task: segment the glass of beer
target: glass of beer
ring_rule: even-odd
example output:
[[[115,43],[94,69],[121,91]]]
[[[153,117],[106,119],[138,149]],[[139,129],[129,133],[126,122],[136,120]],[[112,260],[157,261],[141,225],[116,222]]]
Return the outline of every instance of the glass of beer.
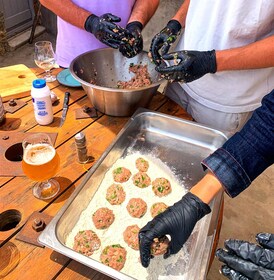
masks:
[[[22,144],[23,148],[23,155],[22,168],[25,175],[29,178],[37,182],[33,188],[33,192],[34,196],[40,199],[49,199],[53,197],[59,192],[60,186],[58,182],[52,178],[57,172],[60,166],[60,158],[52,144],[50,137],[44,133],[38,133],[36,134],[32,134],[28,136],[24,139]]]

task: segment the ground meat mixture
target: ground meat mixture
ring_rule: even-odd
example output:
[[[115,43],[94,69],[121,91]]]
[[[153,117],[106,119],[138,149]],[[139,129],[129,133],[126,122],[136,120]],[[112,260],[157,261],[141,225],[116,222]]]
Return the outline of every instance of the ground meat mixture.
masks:
[[[147,172],[147,171],[149,167],[149,162],[144,159],[140,157],[140,158],[137,159],[135,165],[136,163],[136,168],[141,172]]]
[[[152,188],[156,196],[162,197],[168,195],[172,190],[170,182],[165,178],[156,178],[152,183]]]
[[[107,189],[106,198],[107,200],[110,204],[115,205],[119,205],[124,202],[126,195],[126,194],[122,186],[123,185],[117,184],[113,184]]]
[[[124,167],[119,167],[113,170],[113,177],[115,182],[122,183],[128,181],[129,177],[130,179],[131,174],[130,170]]]
[[[126,260],[127,251],[119,244],[113,244],[115,245],[111,245],[104,248],[101,254],[100,259],[102,263],[119,271],[123,268]]]
[[[94,224],[97,229],[105,229],[109,227],[113,222],[115,217],[114,216],[113,211],[105,207],[101,208],[100,208],[93,214],[92,219]]]
[[[151,183],[151,180],[147,173],[143,172],[139,172],[133,176],[132,179],[134,185],[140,188],[144,188],[148,187]]]
[[[147,209],[147,205],[145,201],[143,199],[139,198],[133,198],[131,199],[130,199],[126,207],[128,211],[131,216],[136,218],[140,218],[146,213]]]
[[[78,232],[74,239],[74,242],[73,249],[78,252],[87,256],[88,256],[92,255],[94,251],[98,250],[101,245],[101,242],[99,238],[96,234],[96,233],[91,230],[84,230]]]
[[[148,72],[147,65],[136,64],[135,66],[132,62],[129,67],[129,71],[135,74],[129,81],[118,81],[117,83],[117,87],[123,89],[127,89],[138,88],[150,85],[152,82],[151,83],[151,78]]]
[[[169,243],[169,238],[168,240],[167,236],[164,236],[160,238],[154,238],[153,242],[151,246],[151,254],[155,256],[164,254],[165,253],[166,253]]]
[[[124,240],[128,245],[130,247],[135,250],[139,250],[139,247],[138,234],[140,230],[140,229],[137,224],[129,226],[128,226],[124,232],[123,231],[123,236]]]
[[[165,203],[161,202],[157,203],[154,203],[151,207],[150,211],[153,218],[166,210],[168,207]]]

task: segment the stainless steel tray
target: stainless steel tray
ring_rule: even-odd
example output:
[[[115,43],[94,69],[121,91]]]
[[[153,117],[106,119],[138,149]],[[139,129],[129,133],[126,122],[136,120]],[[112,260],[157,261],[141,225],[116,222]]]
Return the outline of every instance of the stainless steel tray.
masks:
[[[185,188],[190,189],[204,174],[200,161],[219,147],[226,141],[227,137],[225,133],[198,124],[190,121],[186,121],[178,118],[155,112],[139,109],[128,122],[117,136],[116,139],[104,153],[93,167],[87,174],[82,183],[52,220],[39,237],[39,242],[46,246],[71,258],[116,279],[135,279],[130,276],[115,270],[89,257],[83,255],[67,247],[65,242],[67,237],[79,219],[82,212],[86,209],[92,198],[98,189],[107,171],[118,159],[135,152],[140,152],[145,154],[151,153],[169,166],[179,181],[183,182]],[[220,206],[222,199],[222,193],[211,203],[212,213],[204,218],[196,225],[195,230],[185,245],[189,255],[188,261],[176,266],[172,268],[172,272],[167,270],[165,275],[157,275],[157,279],[186,279],[190,280],[205,279],[219,215]],[[182,197],[178,193],[178,200]]]

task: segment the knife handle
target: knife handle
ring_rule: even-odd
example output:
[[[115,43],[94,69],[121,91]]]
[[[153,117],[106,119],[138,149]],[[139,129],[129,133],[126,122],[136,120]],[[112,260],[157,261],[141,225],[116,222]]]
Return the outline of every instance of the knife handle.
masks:
[[[65,92],[64,102],[63,107],[68,107],[69,101],[70,92]]]

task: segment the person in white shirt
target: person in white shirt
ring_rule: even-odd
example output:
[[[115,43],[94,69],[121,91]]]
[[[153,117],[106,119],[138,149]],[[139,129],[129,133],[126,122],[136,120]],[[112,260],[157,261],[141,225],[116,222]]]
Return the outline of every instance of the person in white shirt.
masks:
[[[165,90],[165,94],[183,107],[197,122],[208,125],[214,128],[229,131],[233,133],[241,129],[256,108],[260,106],[262,97],[274,87],[274,8],[273,1],[269,0],[258,1],[236,0],[227,1],[223,0],[210,0],[206,1],[192,0],[185,0],[176,14],[168,23],[166,27],[153,37],[150,49],[153,61],[157,65],[156,69],[170,81]],[[178,42],[174,52],[168,53],[171,45],[178,37]],[[164,60],[169,63],[160,63]]]

